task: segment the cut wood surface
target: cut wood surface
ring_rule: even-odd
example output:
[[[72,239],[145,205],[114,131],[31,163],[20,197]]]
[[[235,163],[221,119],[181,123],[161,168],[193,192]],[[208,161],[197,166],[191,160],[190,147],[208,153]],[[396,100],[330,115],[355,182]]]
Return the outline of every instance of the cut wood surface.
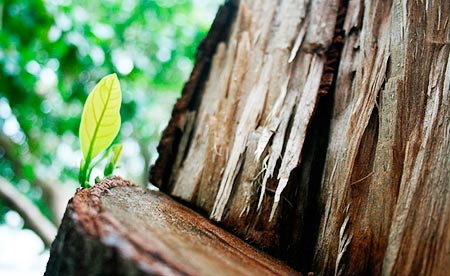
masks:
[[[450,18],[450,1],[370,1],[242,0],[227,3],[225,8],[232,19],[228,24],[215,24],[205,42],[210,51],[203,51],[210,61],[210,66],[196,67],[177,105],[159,148],[160,157],[152,171],[151,181],[167,193],[202,210],[211,218],[249,242],[264,249],[302,271],[313,271],[321,275],[444,275],[450,270]],[[222,11],[217,18],[219,22],[225,22]]]
[[[129,276],[134,275],[298,275],[295,271],[278,261],[254,249],[234,236],[214,225],[207,219],[174,201],[160,192],[147,190],[136,186],[129,182],[117,177],[110,179],[106,179],[92,188],[80,190],[70,201],[59,232],[51,250],[51,255],[45,275],[125,275]]]

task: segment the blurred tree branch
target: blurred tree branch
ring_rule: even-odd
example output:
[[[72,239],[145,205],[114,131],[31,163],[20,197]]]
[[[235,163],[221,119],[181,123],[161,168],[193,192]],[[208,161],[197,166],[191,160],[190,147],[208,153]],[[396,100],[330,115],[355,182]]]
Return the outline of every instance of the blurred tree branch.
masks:
[[[22,217],[24,221],[26,226],[36,233],[43,241],[46,246],[49,247],[56,236],[57,230],[55,225],[42,214],[38,208],[32,201],[17,190],[14,185],[4,178],[0,176],[0,198],[4,199],[6,203],[10,208],[18,213]]]
[[[44,200],[48,203],[52,219],[56,225],[59,225],[65,210],[68,199],[71,197],[72,193],[68,188],[58,182],[55,178],[43,180],[39,175],[35,175],[34,180],[31,180],[34,186],[41,188]],[[34,159],[27,153],[21,153],[15,152],[17,148],[7,136],[0,132],[0,146],[5,150],[5,158],[9,161],[16,176],[22,177],[23,173],[22,169],[23,167],[23,160]]]
[[[140,148],[140,151],[144,159],[144,168],[141,178],[141,184],[143,187],[147,187],[149,181],[148,180],[148,169],[150,165],[151,158],[151,154],[146,146],[150,143],[150,139],[142,139],[136,138],[136,142],[137,141]]]

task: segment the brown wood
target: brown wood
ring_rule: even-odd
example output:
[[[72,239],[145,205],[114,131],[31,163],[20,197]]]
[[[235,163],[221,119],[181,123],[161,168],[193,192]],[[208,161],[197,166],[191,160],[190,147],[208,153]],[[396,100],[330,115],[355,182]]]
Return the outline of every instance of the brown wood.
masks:
[[[165,152],[157,160],[155,165],[151,169],[152,182],[156,185],[160,186],[167,183],[172,171],[173,163],[181,144],[187,143],[190,137],[184,136],[182,141],[182,133],[186,133],[192,125],[192,115],[191,111],[196,109],[200,100],[198,96],[193,97],[202,87],[209,70],[211,62],[211,58],[214,53],[219,42],[226,39],[230,25],[235,13],[236,7],[232,2],[228,1],[220,7],[209,32],[200,44],[197,51],[195,64],[189,79],[185,84],[183,89],[182,96],[177,102],[173,108],[172,117],[169,124],[164,131],[158,147],[158,152]]]
[[[195,68],[191,79],[196,83],[195,88],[187,85],[159,148],[160,159],[152,170],[151,180],[165,192],[200,209],[227,229],[305,272],[310,270],[322,275],[444,275],[450,271],[450,61],[450,3],[446,1],[364,1],[242,0],[231,23],[218,27],[228,34],[214,49],[211,65],[202,70],[202,79],[197,78]],[[187,108],[178,108],[182,102],[197,103]],[[165,141],[174,141],[168,148]]]
[[[294,274],[293,270],[254,249],[230,233],[288,263],[297,270],[322,275],[447,275],[450,269],[450,3],[446,1],[379,0],[371,1],[242,0],[227,2],[220,10],[210,32],[200,46],[195,66],[158,148],[160,155],[149,177],[165,193],[207,216],[230,232],[226,232],[205,218],[158,192],[149,192],[118,178],[105,181],[91,189],[79,191],[69,205],[57,238],[53,245],[46,275],[223,275]]]
[[[103,181],[92,188],[80,190],[69,203],[63,222],[52,248],[51,255],[45,275],[213,275],[297,275],[297,273],[282,263],[254,249],[242,241],[211,223],[210,221],[176,202],[160,192],[147,190],[133,185],[129,182],[117,177]]]

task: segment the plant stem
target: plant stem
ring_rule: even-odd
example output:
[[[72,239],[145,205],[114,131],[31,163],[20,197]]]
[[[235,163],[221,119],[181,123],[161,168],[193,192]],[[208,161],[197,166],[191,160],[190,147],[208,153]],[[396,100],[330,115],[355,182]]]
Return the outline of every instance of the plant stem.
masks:
[[[88,177],[87,173],[91,162],[91,158],[89,153],[88,155],[85,162],[84,161],[84,165],[80,167],[79,178],[79,180],[81,187],[85,188],[89,188]]]

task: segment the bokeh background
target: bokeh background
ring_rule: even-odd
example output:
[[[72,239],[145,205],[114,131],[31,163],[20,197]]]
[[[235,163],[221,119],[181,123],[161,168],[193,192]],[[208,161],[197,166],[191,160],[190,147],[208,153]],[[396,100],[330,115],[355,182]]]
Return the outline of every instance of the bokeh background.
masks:
[[[22,210],[4,195],[0,195],[0,275],[42,275],[48,256],[48,249],[22,214],[33,206],[47,220],[57,228],[67,202],[77,187],[78,167],[82,155],[78,140],[78,129],[84,101],[89,93],[101,77],[114,72],[118,74],[122,89],[123,101],[121,110],[122,127],[117,140],[124,145],[119,169],[114,173],[142,185],[147,185],[147,168],[157,157],[156,148],[161,133],[168,121],[172,107],[191,71],[196,48],[208,31],[221,0],[0,0],[0,186],[2,191],[9,191],[13,199],[24,205]],[[93,176],[102,174],[99,170],[93,172]]]

